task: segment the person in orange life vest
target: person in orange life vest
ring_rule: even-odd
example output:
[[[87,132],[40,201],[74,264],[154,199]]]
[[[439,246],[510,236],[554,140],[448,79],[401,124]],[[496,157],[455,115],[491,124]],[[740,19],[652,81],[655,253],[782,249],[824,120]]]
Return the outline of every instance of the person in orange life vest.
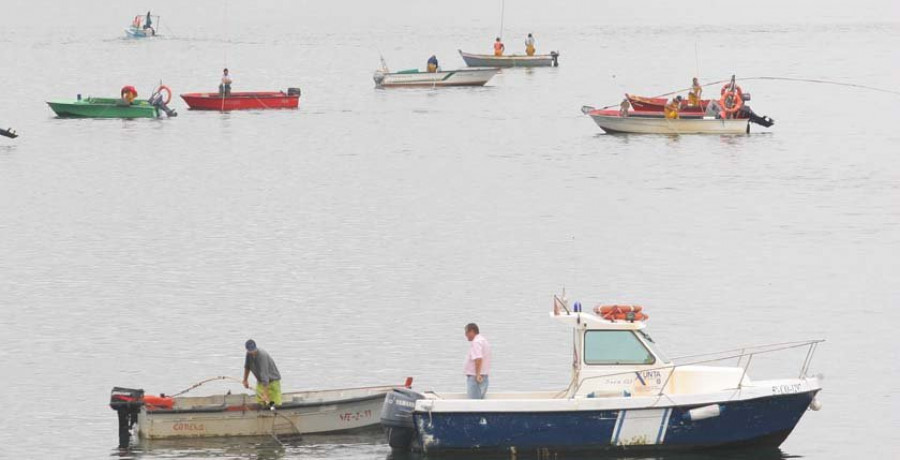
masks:
[[[500,38],[501,37],[497,37],[494,44],[494,55],[497,56],[502,56],[505,50],[505,46],[502,42]]]

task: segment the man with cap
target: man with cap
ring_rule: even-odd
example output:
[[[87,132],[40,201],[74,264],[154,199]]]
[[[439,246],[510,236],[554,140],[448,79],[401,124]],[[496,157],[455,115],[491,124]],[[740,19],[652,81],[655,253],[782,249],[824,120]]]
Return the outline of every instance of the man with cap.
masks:
[[[257,381],[256,390],[257,403],[265,405],[273,404],[277,406],[282,405],[281,380],[281,376],[274,361],[265,350],[258,348],[254,340],[250,339],[245,342],[246,353],[244,371],[243,384],[245,388],[250,388],[248,380],[249,374],[252,372]]]

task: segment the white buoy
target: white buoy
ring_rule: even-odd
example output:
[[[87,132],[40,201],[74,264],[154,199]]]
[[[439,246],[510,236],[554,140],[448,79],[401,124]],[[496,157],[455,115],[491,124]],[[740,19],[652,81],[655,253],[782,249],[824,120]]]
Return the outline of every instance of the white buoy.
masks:
[[[704,406],[692,409],[687,412],[688,416],[691,421],[696,421],[716,417],[721,414],[720,404],[714,404],[712,405]]]
[[[822,409],[823,405],[822,401],[821,403],[817,398],[814,398],[809,405],[809,409],[810,409],[814,411],[818,411]]]

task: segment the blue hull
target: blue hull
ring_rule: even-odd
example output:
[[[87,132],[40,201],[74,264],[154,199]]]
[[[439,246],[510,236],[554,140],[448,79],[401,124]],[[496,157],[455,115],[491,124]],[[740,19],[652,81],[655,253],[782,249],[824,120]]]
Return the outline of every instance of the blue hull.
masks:
[[[687,412],[697,406],[676,407],[664,409],[618,410],[581,412],[501,413],[415,413],[416,442],[412,449],[429,454],[456,453],[542,452],[631,451],[671,451],[750,445],[776,447],[784,441],[802,417],[818,390],[810,392],[773,396],[749,400],[720,403],[721,415],[691,422]]]

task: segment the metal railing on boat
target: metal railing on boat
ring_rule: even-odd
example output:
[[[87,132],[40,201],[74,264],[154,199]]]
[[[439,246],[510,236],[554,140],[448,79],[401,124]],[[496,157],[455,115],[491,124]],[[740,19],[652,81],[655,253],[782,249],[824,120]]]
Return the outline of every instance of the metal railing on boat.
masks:
[[[745,347],[722,351],[681,356],[672,358],[672,362],[666,365],[641,370],[637,372],[670,370],[657,395],[658,397],[666,396],[665,390],[676,368],[693,365],[714,363],[729,360],[738,359],[737,366],[743,369],[737,384],[736,390],[741,390],[743,382],[754,356],[807,347],[806,355],[801,365],[798,378],[803,379],[808,377],[809,368],[818,346],[825,339],[816,339],[803,341],[785,342]],[[632,370],[585,377],[572,389],[572,385],[564,392],[569,394],[568,398],[572,399],[576,396],[586,381],[633,374],[637,371]],[[676,364],[675,360],[690,359],[686,362]],[[708,356],[720,356],[706,359],[694,359]]]

